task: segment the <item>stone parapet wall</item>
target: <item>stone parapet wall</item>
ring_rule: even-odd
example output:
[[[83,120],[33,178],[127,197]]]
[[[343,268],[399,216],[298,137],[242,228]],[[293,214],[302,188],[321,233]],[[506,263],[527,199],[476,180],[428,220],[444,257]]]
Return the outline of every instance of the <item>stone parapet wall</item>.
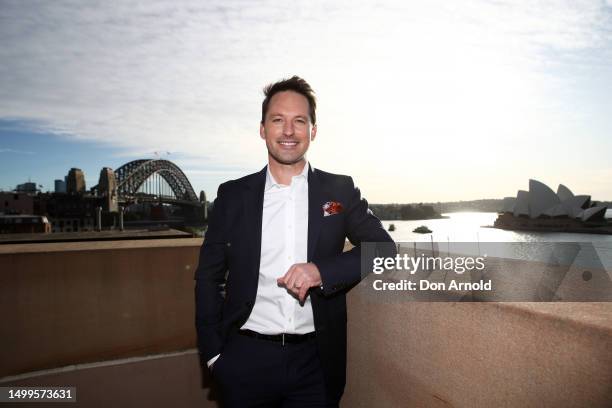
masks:
[[[1,245],[0,250],[0,336],[2,343],[0,350],[0,377],[73,364],[195,348],[194,275],[202,239],[161,239],[155,240]]]
[[[78,405],[87,407],[124,406],[215,406],[215,394],[206,370],[200,370],[195,344],[193,280],[201,239],[163,239],[135,241],[0,245],[0,385],[77,385]],[[612,399],[612,303],[458,303],[374,302],[357,287],[349,295],[348,380],[342,407],[610,407]]]

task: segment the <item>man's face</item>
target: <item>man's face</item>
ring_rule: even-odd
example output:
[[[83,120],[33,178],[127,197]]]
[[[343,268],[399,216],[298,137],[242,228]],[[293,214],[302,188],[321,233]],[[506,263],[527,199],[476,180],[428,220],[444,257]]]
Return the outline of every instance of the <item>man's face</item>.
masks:
[[[307,98],[300,94],[292,91],[284,91],[276,94],[271,98],[265,118],[264,123],[260,125],[260,136],[265,140],[270,158],[281,164],[290,165],[301,161],[308,149],[310,142],[316,135],[316,126],[312,126],[309,114],[309,104]]]

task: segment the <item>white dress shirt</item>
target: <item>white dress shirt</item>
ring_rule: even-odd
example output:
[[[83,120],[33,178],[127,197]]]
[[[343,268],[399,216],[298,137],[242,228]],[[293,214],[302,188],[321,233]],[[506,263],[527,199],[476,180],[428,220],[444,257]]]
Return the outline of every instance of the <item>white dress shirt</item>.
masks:
[[[308,296],[303,305],[283,287],[277,284],[277,279],[283,276],[294,263],[307,263],[308,225],[308,177],[309,163],[306,163],[301,174],[292,177],[290,186],[279,184],[272,175],[268,165],[264,193],[262,223],[261,252],[258,285],[255,303],[248,319],[241,329],[249,329],[262,334],[279,334],[283,333],[304,334],[314,331],[314,321],[311,300]],[[209,367],[215,362],[219,354],[206,362]]]
[[[291,185],[282,185],[275,181],[268,167],[264,192],[262,226],[261,253],[257,294],[251,314],[241,329],[248,329],[264,334],[278,334],[285,333],[304,334],[314,331],[314,324],[311,300],[308,296],[303,305],[283,287],[277,285],[277,279],[283,276],[293,264],[307,262],[308,226],[308,174],[309,164],[306,163],[301,174],[292,177]]]

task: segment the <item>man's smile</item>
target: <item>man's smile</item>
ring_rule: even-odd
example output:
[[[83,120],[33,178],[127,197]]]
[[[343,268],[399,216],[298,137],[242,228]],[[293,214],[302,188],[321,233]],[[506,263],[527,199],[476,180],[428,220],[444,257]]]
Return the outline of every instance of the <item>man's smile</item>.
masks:
[[[282,147],[287,148],[292,148],[296,146],[297,146],[298,142],[296,141],[280,141],[278,142]]]

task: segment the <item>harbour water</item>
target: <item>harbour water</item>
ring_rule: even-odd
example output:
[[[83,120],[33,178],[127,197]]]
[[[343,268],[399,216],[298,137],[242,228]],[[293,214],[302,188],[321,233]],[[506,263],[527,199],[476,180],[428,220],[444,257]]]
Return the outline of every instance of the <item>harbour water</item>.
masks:
[[[573,233],[559,233],[503,230],[491,227],[497,217],[497,213],[473,212],[445,213],[446,218],[442,219],[399,221],[383,221],[384,228],[388,230],[390,224],[394,224],[396,230],[388,232],[396,241],[409,242],[428,242],[432,240],[436,242],[561,242],[590,242],[599,246],[612,248],[612,235]],[[411,232],[416,228],[422,225],[426,226],[433,232],[430,234],[422,234]],[[612,219],[612,210],[607,210],[606,216]]]
[[[396,221],[383,221],[384,228],[388,230],[390,224],[394,224],[395,230],[389,232],[393,239],[407,248],[417,247],[423,249],[435,248],[436,251],[478,256],[485,254],[502,258],[547,262],[561,254],[580,252],[577,258],[582,265],[594,265],[598,268],[602,268],[612,275],[612,235],[575,233],[563,233],[520,231],[513,231],[491,228],[498,213],[468,212],[442,214],[449,218],[426,220]],[[427,226],[433,233],[422,234],[411,232],[421,225]],[[605,216],[610,217],[612,213],[609,209]],[[568,246],[563,243],[572,244]]]

